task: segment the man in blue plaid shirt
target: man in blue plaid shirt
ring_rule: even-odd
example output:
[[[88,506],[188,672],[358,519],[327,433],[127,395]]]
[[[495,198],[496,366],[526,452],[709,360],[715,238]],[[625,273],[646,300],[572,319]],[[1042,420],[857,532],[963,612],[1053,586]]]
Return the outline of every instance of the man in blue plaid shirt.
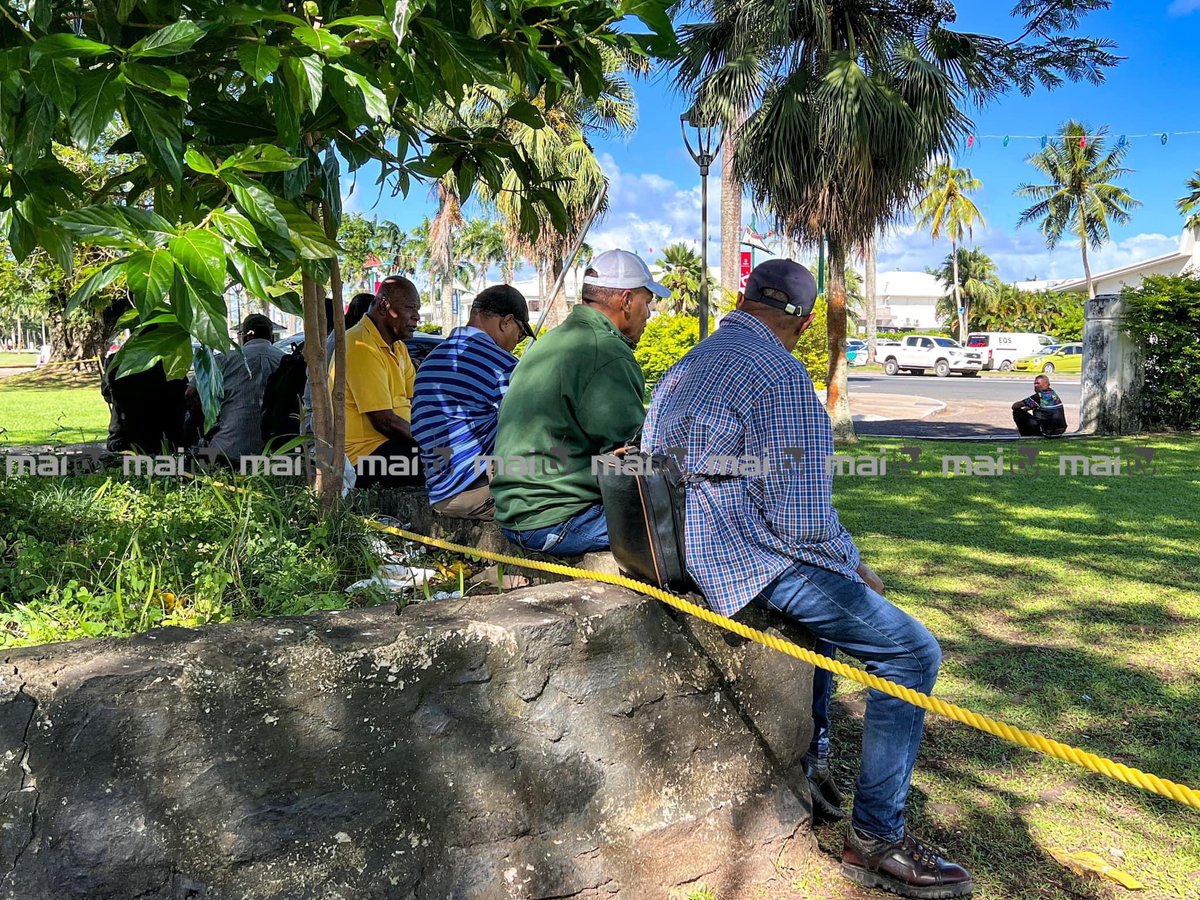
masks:
[[[862,661],[876,675],[928,694],[933,689],[942,655],[935,639],[923,625],[884,599],[884,584],[864,562],[831,504],[832,479],[826,462],[833,452],[832,427],[805,368],[791,353],[812,321],[817,290],[811,272],[793,261],[774,259],[754,268],[735,311],[724,318],[719,329],[684,356],[664,377],[655,390],[643,430],[643,448],[658,452],[684,452],[687,568],[714,611],[731,616],[752,602],[802,623],[818,638],[817,651],[832,656],[835,647]],[[955,897],[970,893],[974,885],[967,870],[946,861],[906,831],[904,809],[923,728],[923,710],[873,690],[867,701],[860,773],[844,847],[842,872],[853,881],[911,897]],[[828,769],[828,709],[833,679],[822,669],[814,677],[814,739],[805,763],[817,812],[838,817],[841,798]]]

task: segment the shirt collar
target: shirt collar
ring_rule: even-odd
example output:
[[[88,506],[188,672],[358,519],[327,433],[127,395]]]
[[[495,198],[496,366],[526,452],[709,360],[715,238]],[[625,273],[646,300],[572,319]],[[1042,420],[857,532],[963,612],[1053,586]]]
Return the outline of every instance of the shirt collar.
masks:
[[[602,312],[581,301],[571,311],[568,317],[575,317],[589,324],[593,327],[598,327],[618,337],[631,348],[636,347],[636,343],[618,330],[611,320]]]
[[[365,333],[371,337],[377,347],[394,353],[396,344],[403,343],[399,340],[394,344],[390,345],[384,340],[373,320],[368,316],[364,316],[362,320]]]

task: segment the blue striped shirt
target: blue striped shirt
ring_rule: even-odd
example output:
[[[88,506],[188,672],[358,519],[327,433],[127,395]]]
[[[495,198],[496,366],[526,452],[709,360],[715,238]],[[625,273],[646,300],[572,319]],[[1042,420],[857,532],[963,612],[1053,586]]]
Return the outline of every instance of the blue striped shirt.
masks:
[[[498,411],[518,358],[502,348],[483,330],[468,325],[456,329],[428,355],[419,368],[415,379],[411,426],[414,439],[418,443],[431,504],[453,497],[468,487],[481,474],[476,462],[477,457],[492,455],[496,438]]]
[[[728,616],[737,612],[797,560],[831,570],[858,582],[859,552],[831,506],[832,480],[826,461],[834,452],[831,424],[805,368],[759,320],[737,310],[724,318],[716,332],[687,353],[663,378],[655,389],[643,431],[642,448],[659,452],[684,450],[683,470],[687,479],[685,540],[688,569],[714,611]],[[756,460],[763,464],[761,475],[751,471]]]

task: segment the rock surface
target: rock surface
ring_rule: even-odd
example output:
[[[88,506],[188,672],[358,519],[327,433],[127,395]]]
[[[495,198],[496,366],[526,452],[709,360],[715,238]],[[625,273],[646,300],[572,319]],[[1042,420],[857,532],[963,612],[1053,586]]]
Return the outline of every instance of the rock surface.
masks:
[[[808,822],[807,795],[791,769],[808,740],[811,669],[753,645],[731,647],[703,623],[678,621],[660,604],[616,588],[575,582],[533,587],[498,597],[410,606],[398,616],[393,606],[197,629],[163,629],[128,640],[82,641],[7,653],[0,673],[0,897],[11,898],[461,898],[666,897],[703,881],[724,899],[781,893],[771,860]]]

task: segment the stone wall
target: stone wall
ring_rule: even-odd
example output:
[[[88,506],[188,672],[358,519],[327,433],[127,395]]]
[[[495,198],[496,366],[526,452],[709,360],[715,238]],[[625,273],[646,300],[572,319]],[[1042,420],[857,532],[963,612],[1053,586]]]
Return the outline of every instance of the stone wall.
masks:
[[[4,653],[0,689],[0,898],[43,898],[533,898],[668,897],[704,881],[724,899],[780,893],[772,863],[785,841],[807,838],[808,798],[796,768],[810,729],[811,669],[755,645],[730,643],[703,623],[678,620],[660,604],[620,589],[570,581],[493,597],[410,606],[398,614],[393,606],[186,630],[165,628],[128,640],[83,641]]]

